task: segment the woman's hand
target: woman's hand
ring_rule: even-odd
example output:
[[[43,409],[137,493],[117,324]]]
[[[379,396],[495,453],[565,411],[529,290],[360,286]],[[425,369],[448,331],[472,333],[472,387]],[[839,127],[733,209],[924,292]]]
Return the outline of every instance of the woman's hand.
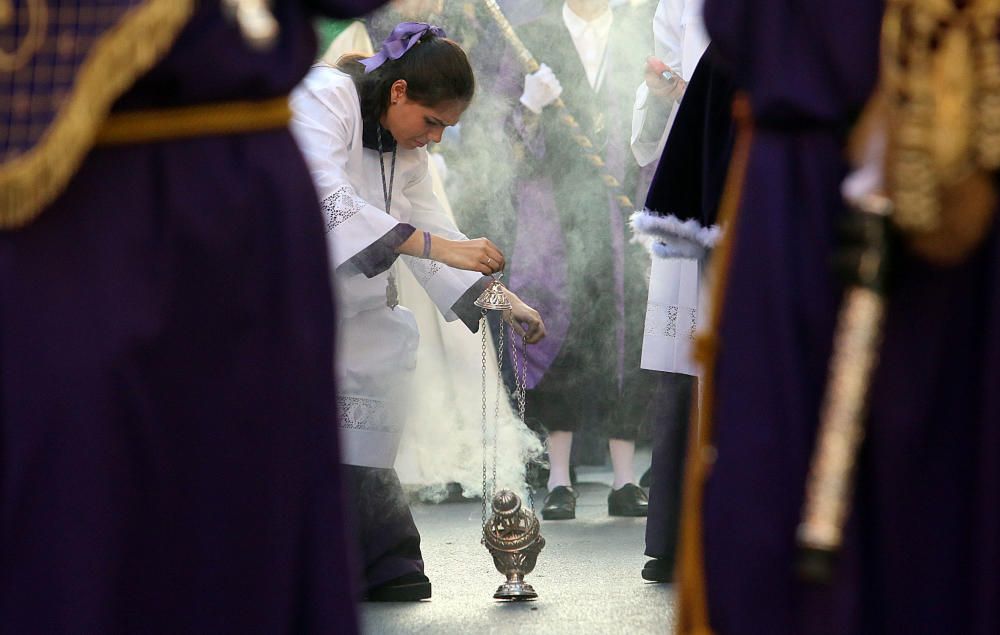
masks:
[[[505,318],[511,325],[514,331],[525,338],[526,343],[531,344],[537,343],[545,337],[546,331],[544,323],[539,313],[534,309],[526,304],[513,292],[507,289],[506,293],[512,305],[511,311],[505,312]]]
[[[487,275],[502,271],[505,266],[505,260],[501,251],[489,240],[485,238],[462,240],[452,240],[436,235],[430,235],[431,244],[429,258],[459,269],[474,271]],[[424,232],[416,231],[396,249],[398,253],[419,257],[424,257]]]
[[[505,266],[505,260],[503,254],[490,240],[483,238],[464,240],[451,240],[434,235],[431,245],[430,258],[456,268],[478,272],[487,275],[502,271]]]

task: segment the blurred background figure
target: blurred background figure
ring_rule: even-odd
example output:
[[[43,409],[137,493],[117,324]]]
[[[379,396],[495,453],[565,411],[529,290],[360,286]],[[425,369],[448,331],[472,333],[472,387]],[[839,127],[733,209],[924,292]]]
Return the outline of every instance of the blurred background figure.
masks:
[[[631,141],[633,154],[640,165],[645,166],[655,162],[660,156],[680,101],[709,42],[702,18],[703,0],[658,0],[653,18],[654,55],[647,59],[644,80],[637,89]]]
[[[994,633],[1000,621],[998,552],[1000,540],[997,494],[1000,480],[1000,334],[996,306],[1000,278],[995,184],[996,112],[981,109],[998,98],[996,84],[983,80],[1000,62],[993,33],[1000,11],[985,3],[906,1],[895,3],[707,0],[704,13],[709,32],[745,100],[737,99],[740,130],[734,151],[733,175],[743,175],[740,205],[722,210],[728,233],[714,256],[723,285],[712,291],[720,326],[706,343],[719,348],[707,384],[700,433],[689,459],[680,583],[681,633]],[[853,385],[867,389],[867,403],[849,423],[863,426],[863,447],[824,457],[843,468],[855,461],[853,486],[826,492],[813,489],[818,437]],[[845,526],[832,522],[841,538],[822,557],[800,548],[804,504],[829,497],[849,506]],[[882,231],[859,236],[838,230],[861,215],[854,210],[880,200]],[[854,311],[855,325],[840,330],[837,315],[843,299],[856,309],[860,280],[884,311]],[[831,262],[852,260],[847,293]],[[885,263],[876,279],[856,256],[861,241],[866,262]],[[827,386],[831,366],[837,359],[850,374]],[[855,349],[844,345],[859,334],[871,344]],[[876,365],[872,378],[862,375],[870,353]]]
[[[240,2],[106,1],[66,3],[6,2],[0,35],[18,55],[4,55],[0,76],[7,97],[0,168],[0,500],[0,632],[9,633],[355,632],[354,580],[338,459],[332,372],[334,314],[319,206],[299,151],[289,133],[287,96],[315,59],[314,12],[345,18],[372,10],[379,1],[318,0],[279,3],[272,17]]]
[[[635,441],[648,401],[649,379],[639,371],[639,346],[641,340],[645,260],[640,248],[626,239],[625,216],[632,210],[622,210],[607,192],[598,170],[587,160],[551,104],[561,97],[611,172],[631,194],[637,189],[639,167],[628,150],[631,96],[641,76],[649,35],[648,11],[625,4],[613,10],[607,1],[576,0],[549,4],[542,16],[517,28],[522,41],[544,66],[526,77],[515,55],[508,55],[500,74],[501,87],[513,104],[506,120],[508,133],[514,140],[515,181],[512,191],[516,221],[511,266],[511,284],[540,307],[547,317],[550,337],[532,351],[528,372],[528,414],[538,427],[548,431],[549,491],[541,515],[550,520],[575,518],[575,494],[570,482],[570,460],[575,431],[593,430],[609,444],[615,480],[607,507],[611,515],[641,516],[646,514],[646,495],[636,484],[632,466]]]
[[[730,92],[719,87],[717,74],[704,68],[691,95],[687,89],[701,60],[708,43],[701,16],[702,0],[659,0],[653,20],[655,55],[647,59],[644,80],[637,90],[632,125],[632,151],[640,165],[656,165],[656,172],[643,210],[631,217],[636,239],[648,247],[652,257],[643,340],[641,368],[658,372],[655,396],[657,407],[652,427],[653,448],[651,466],[639,483],[649,488],[650,506],[646,531],[646,555],[651,557],[641,572],[644,579],[655,582],[673,581],[686,435],[698,369],[692,355],[693,336],[700,323],[700,280],[708,250],[713,247],[719,234],[715,215],[731,144]]]

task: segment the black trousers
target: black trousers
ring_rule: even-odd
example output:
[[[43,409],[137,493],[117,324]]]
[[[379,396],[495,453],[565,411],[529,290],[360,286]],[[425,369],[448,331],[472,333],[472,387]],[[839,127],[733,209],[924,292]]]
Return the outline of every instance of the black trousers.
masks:
[[[350,496],[353,500],[357,542],[360,546],[363,563],[365,590],[370,590],[405,574],[413,572],[423,573],[424,568],[420,546],[420,537],[409,508],[409,504],[395,470],[345,465],[343,469]]]
[[[692,376],[670,373],[660,373],[656,402],[659,408],[657,417],[653,423],[653,444],[648,513],[645,538],[646,544],[645,554],[650,557],[674,561],[678,538],[686,447],[691,417],[694,392],[697,388],[697,380]]]

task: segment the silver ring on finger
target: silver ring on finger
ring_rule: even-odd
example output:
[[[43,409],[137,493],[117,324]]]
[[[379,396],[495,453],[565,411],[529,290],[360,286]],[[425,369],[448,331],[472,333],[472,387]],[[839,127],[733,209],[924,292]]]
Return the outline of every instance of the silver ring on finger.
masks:
[[[492,263],[493,261],[491,257],[488,257],[486,263],[488,266],[492,266]]]

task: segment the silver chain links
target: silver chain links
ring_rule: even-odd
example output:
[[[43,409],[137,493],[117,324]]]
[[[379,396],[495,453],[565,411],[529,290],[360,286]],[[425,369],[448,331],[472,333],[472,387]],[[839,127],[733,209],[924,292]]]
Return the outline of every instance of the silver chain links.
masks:
[[[522,357],[520,367],[519,363],[514,329],[511,325],[510,331],[512,362],[515,378],[515,397],[518,403],[518,411],[519,419],[522,425],[526,426],[526,386],[527,352],[526,335],[521,335]],[[533,488],[530,483],[527,486],[529,508],[534,512]]]
[[[488,493],[487,450],[488,417],[487,406],[487,395],[486,386],[488,355],[488,323],[486,317],[487,311],[483,308],[480,320],[480,331],[482,335],[481,379],[482,393],[482,481],[482,527],[484,531],[486,527],[489,492]]]
[[[492,487],[494,491],[496,487],[496,482],[498,443],[498,436],[501,392],[506,398],[506,391],[503,385],[503,379],[502,374],[504,351],[504,322],[502,317],[500,318],[498,331],[497,354],[498,370],[495,397],[494,420],[492,434]],[[491,490],[491,499],[495,492]]]
[[[506,395],[503,385],[503,368],[505,333],[504,319],[500,321],[498,332],[497,353],[498,374],[495,395],[493,425],[489,426],[487,391],[487,364],[489,360],[488,349],[489,348],[487,310],[483,309],[480,320],[480,328],[482,335],[481,357],[482,413],[482,529],[486,528],[489,506],[495,492],[497,476],[498,448],[498,435],[501,395]],[[526,425],[526,391],[527,349],[526,336],[521,336],[522,355],[519,363],[516,341],[513,326],[510,332],[512,363],[515,379],[515,395],[518,405],[518,416],[522,425]],[[534,510],[534,489],[528,484],[528,495],[529,509]],[[487,454],[491,455],[488,462]]]

